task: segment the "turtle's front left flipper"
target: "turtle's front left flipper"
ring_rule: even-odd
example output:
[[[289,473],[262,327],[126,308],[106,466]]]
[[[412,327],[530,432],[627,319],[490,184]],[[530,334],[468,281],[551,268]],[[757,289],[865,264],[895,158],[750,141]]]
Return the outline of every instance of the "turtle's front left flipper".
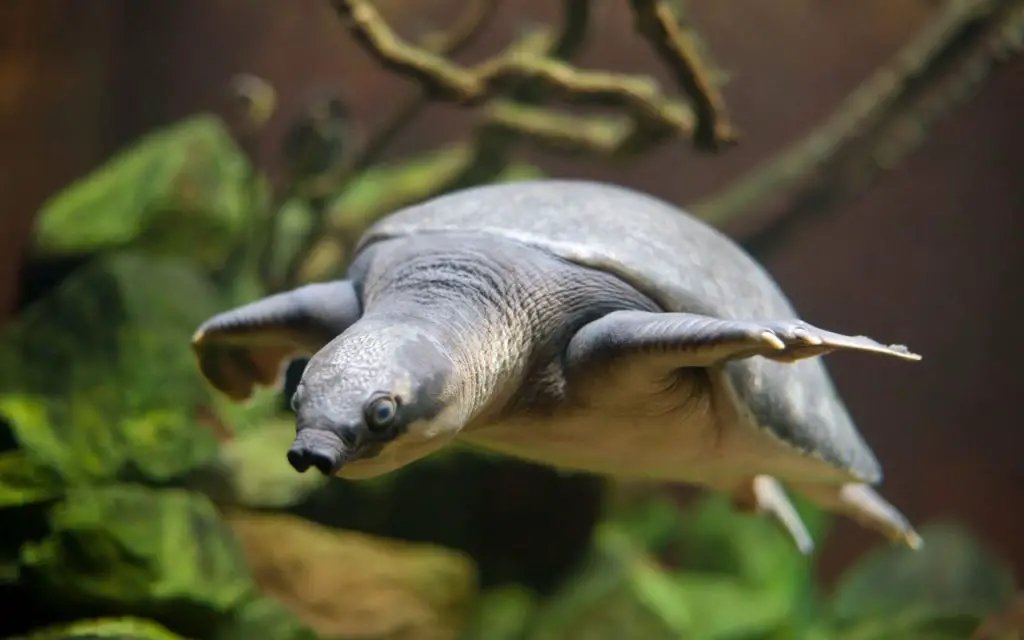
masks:
[[[863,336],[848,336],[821,329],[798,320],[762,321],[727,320],[689,313],[656,313],[637,311],[616,311],[582,327],[570,341],[567,353],[569,368],[586,367],[597,362],[642,359],[645,364],[670,368],[693,367],[708,367],[725,361],[758,356],[786,362],[823,355],[838,350],[869,352],[896,357],[906,360],[919,360],[920,356],[899,345],[887,346]]]
[[[293,358],[313,354],[354,323],[360,316],[360,305],[352,283],[347,280],[307,285],[290,291],[279,293],[213,316],[199,327],[191,341],[202,373],[214,387],[235,401],[244,401],[250,397],[255,386],[274,386],[279,384],[284,365]]]

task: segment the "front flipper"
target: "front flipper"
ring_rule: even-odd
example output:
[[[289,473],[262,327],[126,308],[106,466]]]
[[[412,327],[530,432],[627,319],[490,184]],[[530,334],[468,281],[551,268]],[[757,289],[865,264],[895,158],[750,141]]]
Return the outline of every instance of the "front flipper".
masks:
[[[596,362],[638,357],[655,366],[660,362],[667,368],[694,367],[708,367],[725,361],[760,356],[783,362],[789,362],[822,355],[838,350],[860,351],[892,356],[907,360],[920,360],[920,356],[899,345],[887,346],[863,336],[848,336],[824,330],[798,320],[756,321],[727,320],[687,313],[657,313],[638,311],[616,311],[582,327],[571,340],[567,352],[569,369],[587,366]]]
[[[293,358],[312,355],[356,321],[361,313],[358,298],[350,280],[307,285],[290,291],[276,294],[216,315],[202,324],[192,338],[192,345],[202,373],[213,386],[233,400],[240,402],[250,398],[255,386],[274,386],[279,384],[284,365]]]

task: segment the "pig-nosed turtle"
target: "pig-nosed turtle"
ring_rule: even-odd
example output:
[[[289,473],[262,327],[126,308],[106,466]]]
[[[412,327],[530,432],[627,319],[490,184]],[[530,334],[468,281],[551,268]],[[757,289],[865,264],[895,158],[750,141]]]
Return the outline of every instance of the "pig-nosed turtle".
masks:
[[[279,385],[284,364],[293,357],[311,355],[292,400],[298,432],[287,456],[293,468],[356,479],[390,472],[434,452],[454,439],[553,466],[617,476],[683,482],[728,492],[739,507],[773,515],[806,553],[813,545],[782,484],[826,509],[847,516],[915,549],[921,542],[907,518],[870,487],[882,480],[880,465],[854,425],[819,356],[841,349],[919,360],[905,348],[820,329],[800,320],[774,280],[738,245],[712,227],[659,199],[622,187],[585,181],[538,180],[470,188],[399,210],[376,222],[360,240],[345,280],[307,285],[244,305],[211,318],[199,328],[192,343],[202,372],[214,387],[238,402],[250,397],[255,385]]]

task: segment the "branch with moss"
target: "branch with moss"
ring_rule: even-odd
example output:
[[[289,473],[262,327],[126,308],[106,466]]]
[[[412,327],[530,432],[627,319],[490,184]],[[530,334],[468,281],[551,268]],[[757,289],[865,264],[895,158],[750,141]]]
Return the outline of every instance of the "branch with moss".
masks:
[[[486,117],[475,129],[470,139],[459,147],[460,151],[452,157],[458,159],[440,175],[429,192],[415,191],[417,198],[425,198],[494,179],[508,168],[515,142],[524,132],[513,131]],[[504,53],[509,57],[536,56],[553,58],[572,57],[583,42],[589,16],[589,0],[564,0],[563,5],[563,19],[557,33],[545,28],[533,30],[512,43]],[[545,88],[527,80],[521,80],[505,88],[509,99],[523,105],[541,102],[546,96]],[[492,101],[485,104],[485,113],[491,109]],[[405,201],[398,201],[396,205],[409,204]],[[430,97],[425,89],[422,95]]]
[[[384,124],[374,130],[347,166],[344,177],[348,177],[375,163],[391,141],[419,115],[430,100],[429,92],[421,89],[416,95],[403,103],[386,119]],[[448,30],[431,33],[422,38],[422,45],[426,50],[439,55],[455,55],[459,53],[474,40],[489,23],[499,0],[477,0],[470,3],[465,11]]]
[[[674,74],[678,84],[687,92],[694,104],[697,120],[697,126],[694,137],[698,146],[714,149],[737,140],[737,133],[728,115],[724,100],[713,80],[709,67],[701,58],[695,42],[680,25],[679,18],[666,0],[631,0],[637,30],[649,41],[655,51]]]
[[[721,192],[695,205],[694,212],[713,224],[723,226],[745,216],[763,204],[788,196],[789,206],[782,216],[746,242],[749,248],[758,252],[773,244],[775,239],[803,221],[806,215],[823,212],[864,189],[881,172],[894,167],[921,143],[929,126],[962,102],[997,60],[1004,59],[1012,48],[1020,47],[1024,26],[1024,2],[1020,0],[949,0],[940,14],[888,63],[857,88],[825,122],[791,148],[775,156]]]
[[[422,48],[409,44],[392,30],[368,0],[333,0],[332,5],[358,42],[385,68],[416,81],[435,98],[465,106],[476,106],[495,98],[504,97],[507,87],[529,83],[571,104],[611,107],[623,110],[637,121],[637,125],[664,134],[671,133],[691,138],[701,148],[716,149],[727,141],[694,138],[698,128],[693,109],[664,95],[657,82],[649,77],[579,69],[551,55],[529,55],[514,47],[473,67],[462,66]],[[586,3],[578,2],[571,5],[576,12],[586,12]],[[691,66],[696,61],[691,59],[679,68]],[[582,39],[578,31],[571,31],[575,38]],[[677,50],[667,46],[666,52]],[[580,24],[577,16],[573,24]],[[690,83],[694,89],[699,84]]]

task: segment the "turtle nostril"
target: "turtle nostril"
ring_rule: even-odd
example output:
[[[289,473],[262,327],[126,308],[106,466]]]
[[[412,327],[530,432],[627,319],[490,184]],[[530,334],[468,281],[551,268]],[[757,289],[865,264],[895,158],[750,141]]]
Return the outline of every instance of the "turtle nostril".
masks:
[[[287,458],[291,466],[300,473],[306,472],[310,467],[314,467],[324,475],[333,475],[345,459],[347,449],[340,437],[331,431],[323,430],[304,429],[298,433],[287,454]]]
[[[312,466],[326,476],[331,475],[335,470],[338,458],[333,452],[320,449],[312,449],[302,446],[294,446],[287,452],[287,458],[291,466],[300,473],[304,473]]]
[[[334,470],[335,460],[333,457],[317,452],[311,452],[309,458],[314,466],[325,476],[331,475]]]
[[[297,472],[302,473],[306,472],[312,464],[308,450],[304,448],[298,448],[292,447],[287,453],[287,458],[289,463]]]

